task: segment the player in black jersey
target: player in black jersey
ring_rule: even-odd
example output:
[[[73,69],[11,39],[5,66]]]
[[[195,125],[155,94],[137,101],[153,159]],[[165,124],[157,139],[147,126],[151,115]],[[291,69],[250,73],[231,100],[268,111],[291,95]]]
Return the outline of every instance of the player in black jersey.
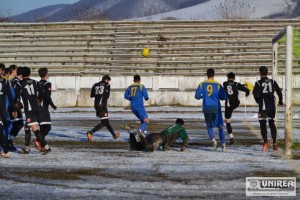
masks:
[[[110,85],[109,83],[111,79],[108,75],[106,75],[102,77],[102,81],[99,82],[94,84],[91,90],[91,98],[95,98],[94,102],[94,106],[96,111],[96,116],[100,118],[101,122],[90,131],[87,132],[87,137],[88,141],[91,141],[93,134],[94,133],[99,130],[103,127],[105,126],[109,131],[112,135],[114,139],[116,139],[121,135],[118,133],[114,132],[114,131],[109,122],[108,117],[107,101],[110,96]]]
[[[20,83],[21,85],[21,95],[24,105],[24,110],[26,117],[26,121],[28,125],[35,134],[37,138],[41,143],[41,147],[44,149],[43,154],[44,155],[50,152],[52,150],[46,142],[39,129],[38,124],[38,82],[30,78],[31,71],[29,67],[25,67],[22,69],[23,79]],[[23,149],[24,154],[29,152],[30,136],[26,137],[25,135],[25,146]]]
[[[7,80],[1,76],[0,77],[0,144],[3,149],[3,153],[0,154],[0,157],[7,158],[9,157],[8,149],[8,145],[7,140],[4,134],[3,125],[4,124],[6,123],[6,111],[7,113],[6,106],[6,97],[11,105],[12,105],[14,105],[14,101],[12,95],[10,87],[8,80]],[[14,107],[14,106],[12,108],[12,116],[15,117],[16,117],[16,113]]]
[[[274,93],[275,91],[279,97],[279,101],[278,105],[283,107],[283,99],[281,90],[278,85],[276,81],[267,77],[268,73],[268,71],[267,67],[263,66],[259,68],[261,79],[255,83],[253,93],[255,100],[259,105],[259,111],[258,116],[260,124],[261,134],[264,141],[262,150],[263,152],[267,150],[268,146],[267,129],[266,121],[268,118],[269,124],[269,128],[270,128],[273,141],[273,149],[275,152],[278,148],[277,141],[277,129],[275,124],[276,106],[276,99]]]
[[[17,113],[17,117],[15,118],[12,117],[12,112],[10,108],[9,112],[10,116],[10,121],[12,125],[12,130],[11,128],[10,134],[9,149],[12,150],[16,150],[13,143],[14,140],[17,136],[19,132],[23,127],[24,125],[22,113],[21,108],[22,110],[23,106],[20,99],[20,93],[21,87],[20,82],[22,78],[22,72],[21,74],[22,67],[18,67],[15,65],[10,65],[9,69],[10,79],[11,84],[14,90],[14,97],[15,103],[14,105]]]
[[[51,83],[47,81],[49,77],[48,74],[48,69],[46,68],[40,68],[38,72],[41,79],[38,83],[39,93],[39,117],[40,131],[44,139],[47,136],[51,129],[51,119],[49,109],[49,104],[55,111],[57,108],[54,104],[51,97],[52,85]],[[35,146],[40,150],[43,151],[40,141],[36,138],[34,141]]]
[[[237,82],[235,82],[235,74],[232,72],[231,72],[226,76],[228,77],[228,81],[224,82],[223,84],[224,90],[225,88],[227,99],[226,97],[225,104],[225,119],[228,135],[229,133],[230,139],[230,144],[232,144],[234,143],[234,139],[233,134],[231,123],[231,117],[233,112],[240,104],[239,95],[239,91],[242,91],[246,93],[246,98],[250,93],[249,89],[248,89],[241,84]]]

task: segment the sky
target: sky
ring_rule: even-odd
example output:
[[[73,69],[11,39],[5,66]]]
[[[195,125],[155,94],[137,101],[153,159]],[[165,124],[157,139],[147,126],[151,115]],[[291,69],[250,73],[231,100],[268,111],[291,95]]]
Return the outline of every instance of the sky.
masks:
[[[0,12],[1,10],[5,11],[10,10],[10,15],[15,15],[19,14],[38,8],[45,6],[59,4],[70,4],[80,1],[78,0],[0,0]]]

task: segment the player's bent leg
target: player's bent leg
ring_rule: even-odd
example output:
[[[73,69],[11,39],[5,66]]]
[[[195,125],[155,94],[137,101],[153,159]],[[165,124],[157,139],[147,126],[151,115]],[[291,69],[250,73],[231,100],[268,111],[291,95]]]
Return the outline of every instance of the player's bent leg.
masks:
[[[43,150],[43,155],[45,155],[50,152],[51,152],[51,149],[43,137],[39,129],[38,128],[37,123],[30,123],[32,124],[27,124],[30,126],[34,133],[38,141],[40,141],[42,149],[41,147],[41,150]]]
[[[278,150],[277,137],[277,129],[274,119],[269,119],[269,125],[271,132],[273,143],[273,149],[274,151]]]
[[[140,132],[145,133],[147,132],[147,128],[150,123],[150,119],[149,118],[145,118],[144,120],[143,118],[143,121],[139,128]]]
[[[119,138],[120,134],[121,133],[114,132],[114,131],[110,124],[108,119],[102,119],[101,122],[109,131],[113,137],[115,139]]]
[[[51,130],[51,124],[43,124],[45,125],[40,125],[40,131],[44,139],[45,139],[45,138],[49,133]]]
[[[232,119],[226,119],[225,117],[225,120],[227,132],[230,138],[230,140],[229,144],[232,145],[234,143],[234,139],[232,131],[231,120]]]
[[[267,130],[266,119],[264,118],[260,118],[259,120],[261,132],[261,136],[262,136],[264,143],[263,141],[263,146],[262,151],[265,152],[267,150],[268,146]]]

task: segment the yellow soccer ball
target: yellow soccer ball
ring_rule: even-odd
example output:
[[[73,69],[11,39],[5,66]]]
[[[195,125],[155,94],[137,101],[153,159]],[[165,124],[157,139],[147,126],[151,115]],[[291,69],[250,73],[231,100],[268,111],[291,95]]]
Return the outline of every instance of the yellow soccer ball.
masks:
[[[150,55],[150,49],[148,48],[143,48],[141,52],[141,55],[144,57],[149,57]]]

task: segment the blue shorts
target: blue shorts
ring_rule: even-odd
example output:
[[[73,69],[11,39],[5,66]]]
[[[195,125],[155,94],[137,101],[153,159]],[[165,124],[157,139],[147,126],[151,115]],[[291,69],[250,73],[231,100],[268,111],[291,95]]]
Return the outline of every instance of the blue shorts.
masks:
[[[220,128],[224,127],[223,126],[223,120],[222,113],[220,112],[216,113],[204,113],[206,124],[207,127]]]
[[[147,118],[148,118],[148,116],[144,107],[140,107],[136,108],[131,108],[131,109],[133,113],[138,119],[142,121]]]

